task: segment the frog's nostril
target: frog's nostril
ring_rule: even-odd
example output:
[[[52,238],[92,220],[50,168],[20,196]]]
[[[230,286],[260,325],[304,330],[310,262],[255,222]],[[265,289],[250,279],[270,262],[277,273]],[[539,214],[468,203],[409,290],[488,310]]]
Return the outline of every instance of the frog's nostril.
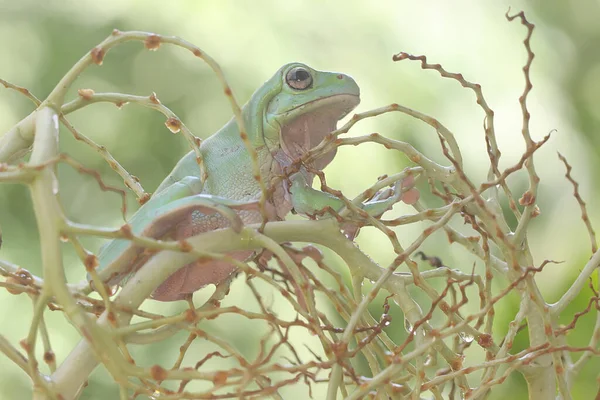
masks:
[[[344,75],[343,74],[339,74],[338,73],[337,78],[341,80],[342,79],[344,79]]]

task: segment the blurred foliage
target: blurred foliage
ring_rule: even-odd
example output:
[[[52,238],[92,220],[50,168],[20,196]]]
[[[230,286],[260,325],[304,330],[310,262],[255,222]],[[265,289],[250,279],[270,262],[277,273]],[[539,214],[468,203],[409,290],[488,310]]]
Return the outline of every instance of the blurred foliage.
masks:
[[[253,1],[133,1],[53,0],[44,2],[0,0],[0,77],[27,88],[40,97],[45,96],[76,60],[115,29],[144,30],[184,37],[215,57],[224,69],[238,99],[242,102],[283,63],[299,60],[319,69],[337,70],[352,75],[363,89],[361,111],[396,102],[437,117],[456,133],[465,155],[467,171],[482,179],[485,173],[479,166],[486,158],[481,129],[482,117],[471,94],[412,63],[393,64],[390,57],[399,50],[428,55],[428,59],[481,84],[490,104],[498,114],[498,131],[504,166],[513,163],[523,150],[517,99],[522,89],[521,69],[524,59],[522,27],[505,22],[506,1],[421,4],[405,1],[362,2],[343,0],[323,2],[315,0],[301,2]],[[600,138],[600,3],[593,0],[511,3],[513,9],[524,9],[536,27],[532,45],[537,56],[532,73],[534,88],[531,100],[532,130],[537,140],[553,129],[559,130],[539,155],[542,181],[540,205],[543,217],[534,228],[539,234],[530,244],[540,259],[575,259],[579,262],[550,267],[536,278],[549,302],[557,299],[588,258],[588,247],[578,210],[553,149],[559,149],[572,163],[584,197],[589,201],[592,222],[600,220],[596,205]],[[76,87],[145,95],[155,92],[199,137],[208,137],[230,118],[230,110],[210,69],[181,50],[164,47],[157,52],[148,52],[137,42],[111,50],[102,67],[91,67],[80,78]],[[187,149],[183,138],[170,134],[161,115],[130,105],[121,110],[101,103],[78,112],[69,119],[86,134],[103,145],[151,191],[158,184]],[[40,274],[37,232],[26,187],[2,185],[0,189],[0,220],[4,241],[0,256]],[[343,148],[326,172],[329,184],[351,197],[382,175],[406,165],[406,160],[395,159],[379,147]],[[101,192],[91,177],[60,167],[62,201],[71,219],[87,223],[121,225],[118,196]],[[375,132],[410,142],[435,159],[441,159],[435,134],[406,117],[387,115],[360,124],[351,134]],[[3,332],[14,344],[25,336],[32,306],[23,298],[0,291],[0,322]],[[29,397],[29,379],[5,358],[0,356],[0,397],[6,400]],[[63,151],[101,172],[107,183],[121,185],[120,180],[94,152],[79,143],[66,131],[61,133]],[[0,88],[0,133],[5,131],[31,111],[31,104],[20,94]],[[172,362],[185,335],[181,334],[157,345],[132,350],[139,363]],[[58,362],[62,361],[79,337],[60,315],[47,314]],[[251,354],[262,333],[249,327],[212,326],[203,325]],[[82,399],[115,398],[118,392],[102,369],[96,370]],[[360,247],[384,265],[395,256],[390,248],[381,248],[378,236],[363,232],[359,238]],[[596,359],[587,366],[575,386],[574,399],[596,391],[595,374],[600,364]],[[515,314],[519,298],[504,298],[495,321],[499,337]],[[441,255],[447,265],[469,271],[473,260],[451,247]],[[593,320],[584,317],[569,339],[574,343],[586,342]],[[507,387],[513,399],[525,399],[525,381],[516,373]],[[70,252],[68,278],[74,281],[84,278],[84,269]],[[401,339],[405,333],[401,315],[392,314],[394,322],[387,331],[393,339]],[[436,234],[426,244],[436,254],[447,248],[444,235]],[[242,285],[235,285],[226,302],[232,304],[248,295]],[[590,294],[584,293],[568,308],[568,316],[585,307]],[[155,304],[159,310],[184,309],[183,304]],[[516,350],[527,346],[527,336],[520,333],[515,342]],[[382,297],[370,307],[375,318],[381,311]],[[306,392],[286,392],[284,398],[305,398]],[[403,233],[407,239],[419,234],[419,225]],[[498,389],[490,397],[498,400],[508,395]],[[97,248],[101,242],[87,242],[88,247]],[[206,353],[208,348],[196,348],[196,354]],[[136,206],[130,195],[130,210]]]

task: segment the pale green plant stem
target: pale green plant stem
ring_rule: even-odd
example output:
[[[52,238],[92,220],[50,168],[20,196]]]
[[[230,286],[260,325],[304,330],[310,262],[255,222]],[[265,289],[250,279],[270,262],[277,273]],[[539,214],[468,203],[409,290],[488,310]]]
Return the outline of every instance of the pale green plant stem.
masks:
[[[52,390],[44,379],[40,379],[40,376],[38,366],[39,364],[35,356],[38,329],[49,297],[47,290],[42,290],[41,294],[34,299],[33,315],[26,341],[26,348],[28,359],[29,374],[32,379],[34,386],[34,392],[42,393],[52,399],[57,399],[57,394]]]
[[[1,137],[0,138],[0,163],[9,162],[25,154],[30,148],[33,142],[34,133],[35,117],[34,113],[32,113],[18,123]]]
[[[120,355],[114,344],[98,331],[93,321],[87,317],[77,305],[66,284],[62,259],[60,240],[61,223],[64,217],[56,196],[58,189],[56,178],[53,169],[45,168],[34,180],[30,186],[34,209],[40,234],[40,243],[44,276],[44,284],[35,311],[40,314],[32,320],[38,322],[46,302],[52,295],[63,308],[67,316],[84,337],[91,337],[100,358],[109,366],[118,360]],[[58,148],[58,116],[55,110],[45,107],[36,112],[36,133],[30,163],[35,164],[42,164],[56,155]],[[36,322],[31,327],[28,339],[35,339]],[[36,391],[36,397],[43,398],[41,392]],[[55,396],[53,391],[50,397]],[[29,360],[30,364],[35,361]],[[32,342],[27,343],[33,346]]]
[[[0,334],[0,352],[1,352],[12,361],[28,375],[31,377],[31,371],[28,362],[27,358],[17,349],[13,346],[7,338]],[[44,378],[40,377],[37,379],[41,380]]]
[[[49,333],[45,321],[43,314],[41,315],[39,327],[43,345],[44,349],[44,354],[48,354],[54,356],[51,345]],[[55,359],[49,363],[50,372],[53,373],[56,369],[56,364]]]
[[[577,277],[575,281],[564,294],[556,303],[550,305],[550,312],[554,317],[558,317],[573,300],[579,295],[586,284],[588,284],[590,277],[594,271],[599,271],[598,269],[600,265],[600,250],[598,250],[586,264]]]

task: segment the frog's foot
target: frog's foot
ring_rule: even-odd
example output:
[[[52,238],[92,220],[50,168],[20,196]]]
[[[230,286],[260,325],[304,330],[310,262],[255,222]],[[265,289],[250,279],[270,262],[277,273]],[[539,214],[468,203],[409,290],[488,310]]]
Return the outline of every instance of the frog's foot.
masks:
[[[384,213],[392,208],[394,204],[400,201],[410,205],[416,203],[420,197],[420,193],[414,186],[415,181],[414,176],[409,175],[400,182],[396,183],[393,189],[389,188],[376,194],[372,199],[363,205],[363,210],[372,216],[378,218]],[[364,221],[349,221],[342,224],[342,232],[349,240],[353,240],[357,236],[360,229],[364,225]]]
[[[420,195],[419,191],[414,186],[415,181],[414,176],[410,175],[396,183],[393,189],[389,188],[376,194],[372,199],[364,204],[362,208],[370,215],[375,217],[379,217],[385,212],[391,209],[395,203],[402,201],[407,204],[414,204],[419,199]]]
[[[413,175],[408,176],[402,180],[401,187],[401,201],[409,205],[415,204],[419,200],[420,196],[420,192],[414,186],[415,180]]]

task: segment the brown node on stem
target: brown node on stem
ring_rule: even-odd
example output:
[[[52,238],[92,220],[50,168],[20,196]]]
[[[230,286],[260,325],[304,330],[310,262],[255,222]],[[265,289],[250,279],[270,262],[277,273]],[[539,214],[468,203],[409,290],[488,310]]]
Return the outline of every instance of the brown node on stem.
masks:
[[[55,355],[53,351],[49,350],[45,352],[43,356],[44,361],[48,364],[53,364],[55,361]]]
[[[141,205],[145,204],[151,197],[151,194],[147,193],[143,193],[145,194],[140,198],[138,199],[138,203]]]
[[[484,333],[486,334],[481,334],[477,339],[478,344],[483,348],[488,348],[492,346],[494,344],[492,335],[490,334]]]
[[[117,326],[117,320],[116,316],[114,312],[111,311],[107,313],[107,319],[112,326]]]
[[[223,385],[227,382],[228,376],[228,372],[226,371],[219,371],[217,372],[216,372],[213,379],[213,383],[215,386],[219,386]]]
[[[450,362],[450,366],[453,371],[457,371],[461,369],[463,365],[463,363],[465,356],[463,355],[458,355]]]
[[[29,347],[30,348],[25,339],[21,339],[23,340],[19,341],[20,346],[27,352],[29,351]]]
[[[91,50],[90,54],[93,62],[98,65],[102,65],[103,60],[105,53],[103,49],[99,47],[95,47],[95,48]]]
[[[8,277],[6,280],[7,283],[20,285],[27,286],[33,286],[33,278],[30,272],[19,267],[14,275]],[[10,293],[14,295],[19,294],[24,292],[21,290],[17,290],[7,287],[6,290]]]
[[[88,254],[85,259],[84,262],[85,267],[88,272],[93,270],[99,265],[98,258],[93,254]]]
[[[82,99],[87,100],[91,100],[93,96],[95,93],[93,89],[92,89],[86,88],[88,89],[78,89],[78,94]]]
[[[7,292],[13,295],[16,295],[27,292],[27,290],[23,288],[20,288],[7,286],[4,288],[8,291]],[[21,285],[21,283],[17,278],[11,277],[6,278],[6,283],[9,284],[17,285]]]
[[[337,358],[343,358],[346,354],[348,350],[348,344],[343,342],[338,342],[340,343],[334,343],[331,345],[331,349]]]
[[[528,189],[519,200],[519,204],[522,206],[528,206],[534,204],[535,200],[535,197]]]
[[[152,92],[150,96],[149,97],[150,102],[154,104],[161,104],[161,103],[157,96],[155,92]]]
[[[173,133],[178,133],[181,129],[181,122],[180,120],[174,117],[169,117],[165,123],[165,126]]]
[[[164,368],[157,364],[153,365],[150,369],[150,374],[153,380],[162,381],[166,379],[167,377],[167,372]]]
[[[151,51],[155,51],[159,48],[161,43],[161,39],[159,35],[153,34],[151,34],[145,39],[144,44],[147,49]]]
[[[197,321],[197,315],[194,309],[187,309],[185,312],[185,321],[191,323],[193,323]]]
[[[189,252],[193,250],[193,246],[188,242],[185,240],[181,240],[178,242],[179,248],[180,248],[182,252]]]
[[[121,226],[120,231],[124,238],[131,239],[133,238],[131,227],[129,224],[124,224],[126,225]]]

